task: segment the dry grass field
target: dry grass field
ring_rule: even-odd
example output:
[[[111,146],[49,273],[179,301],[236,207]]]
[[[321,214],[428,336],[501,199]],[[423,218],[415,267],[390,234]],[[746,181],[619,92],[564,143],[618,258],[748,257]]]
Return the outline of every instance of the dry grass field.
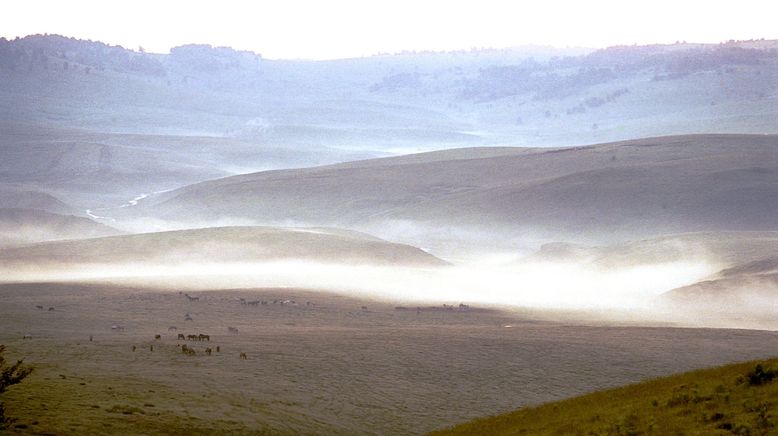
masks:
[[[400,303],[362,301],[338,295],[294,289],[248,289],[199,292],[94,283],[48,283],[0,285],[0,342],[8,347],[7,359],[23,358],[36,369],[29,378],[3,395],[8,415],[17,419],[11,431],[54,434],[139,433],[211,433],[420,434],[472,419],[687,370],[774,355],[778,345],[778,335],[764,331],[630,327],[550,323],[534,316],[476,308],[444,310],[441,306],[397,308]],[[177,334],[210,334],[210,341],[177,340]],[[183,343],[197,350],[192,357],[181,352]]]

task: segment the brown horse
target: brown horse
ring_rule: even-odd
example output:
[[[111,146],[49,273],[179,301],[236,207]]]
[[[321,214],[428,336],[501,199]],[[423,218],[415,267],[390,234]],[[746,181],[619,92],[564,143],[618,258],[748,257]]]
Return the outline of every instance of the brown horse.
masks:
[[[247,357],[246,353],[242,352],[240,352],[240,354],[239,358],[242,360],[247,360]]]
[[[184,340],[186,340],[185,335],[181,333],[179,333],[177,339]]]

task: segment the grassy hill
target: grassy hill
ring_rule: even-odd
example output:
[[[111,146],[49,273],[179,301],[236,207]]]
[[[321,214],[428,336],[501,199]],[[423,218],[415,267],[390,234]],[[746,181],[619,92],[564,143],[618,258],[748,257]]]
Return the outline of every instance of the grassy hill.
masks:
[[[119,231],[104,224],[98,223],[87,218],[69,215],[56,214],[34,209],[0,208],[0,246],[16,244],[31,243],[52,240],[87,238],[118,235]]]
[[[305,260],[329,263],[342,262],[354,264],[403,265],[436,266],[447,263],[415,247],[386,241],[364,234],[333,229],[253,227],[214,227],[208,228],[114,236],[76,240],[45,242],[0,250],[0,258],[5,266],[13,270],[15,266],[25,265],[31,262],[37,265],[119,264],[125,262],[158,264],[164,262],[172,264],[184,262],[248,262],[290,260]]]
[[[435,435],[520,435],[571,435],[610,434],[614,435],[671,434],[703,435],[726,434],[774,434],[778,429],[778,379],[778,358],[762,362],[748,362],[695,371],[619,388],[596,392],[566,400],[518,410],[507,414],[475,420],[446,430],[431,433]]]
[[[645,139],[571,148],[468,149],[356,162],[305,169],[261,172],[205,182],[169,192],[131,211],[172,220],[234,218],[252,219],[259,224],[292,222],[343,227],[352,227],[396,221],[429,223],[431,227],[468,226],[478,229],[487,221],[491,232],[496,229],[553,234],[548,240],[579,240],[587,236],[630,239],[661,234],[706,231],[774,230],[778,200],[774,187],[778,182],[778,135],[690,135]]]

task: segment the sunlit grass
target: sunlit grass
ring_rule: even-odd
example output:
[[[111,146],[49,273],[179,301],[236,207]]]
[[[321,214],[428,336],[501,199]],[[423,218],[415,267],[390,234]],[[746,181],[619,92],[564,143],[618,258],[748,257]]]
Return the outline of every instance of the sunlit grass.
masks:
[[[481,435],[494,434],[505,435],[524,434],[531,435],[572,434],[579,435],[609,434],[613,435],[726,434],[773,434],[778,431],[778,381],[773,379],[778,366],[778,358],[763,362],[748,362],[695,371],[619,388],[602,391],[566,400],[518,410],[507,414],[479,419],[435,433],[439,435]]]

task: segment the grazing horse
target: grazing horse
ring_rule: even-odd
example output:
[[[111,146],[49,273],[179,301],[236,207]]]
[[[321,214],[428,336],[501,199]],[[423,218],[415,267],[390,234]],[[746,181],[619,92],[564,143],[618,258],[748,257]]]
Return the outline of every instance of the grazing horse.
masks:
[[[49,306],[48,311],[54,311],[55,309],[54,307],[50,307]]]
[[[199,297],[194,297],[187,294],[184,294],[187,299],[191,302],[195,301],[199,301]]]
[[[45,308],[41,305],[36,305],[36,308],[40,310],[42,310]]]
[[[30,334],[24,334],[22,339],[32,339],[32,335]]]
[[[209,357],[212,353],[212,352],[211,348],[207,348],[206,347],[205,352]]]
[[[210,341],[210,336],[208,335],[203,334],[199,334],[198,336],[198,340],[203,341]]]
[[[136,346],[134,345],[132,345],[132,351],[135,352],[136,350]]]
[[[242,360],[247,360],[247,356],[245,352],[240,352],[239,358]]]
[[[236,334],[239,332],[237,328],[233,327],[229,326],[231,327],[228,327],[228,332]]]
[[[184,340],[186,339],[184,334],[180,333],[179,332],[177,339]]]
[[[159,334],[155,334],[154,340],[155,338],[155,340],[159,340],[161,339],[161,335]]]
[[[186,354],[187,355],[195,355],[196,353],[196,352],[193,348],[189,347],[185,344],[182,347],[182,353]]]
[[[186,339],[189,340],[194,340],[194,341],[198,340],[198,339],[197,335],[192,334],[188,334]]]
[[[219,353],[220,351],[220,346],[216,346],[216,352]]]

